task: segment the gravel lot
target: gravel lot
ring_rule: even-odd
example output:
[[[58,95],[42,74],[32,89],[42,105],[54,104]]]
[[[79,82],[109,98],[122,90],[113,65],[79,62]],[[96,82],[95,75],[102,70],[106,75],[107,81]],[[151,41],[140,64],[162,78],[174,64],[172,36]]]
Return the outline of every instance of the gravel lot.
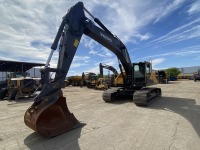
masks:
[[[26,126],[23,121],[24,113],[33,102],[33,99],[26,99],[17,101],[0,101],[0,149],[17,150],[28,149],[37,150],[44,149],[83,150],[87,149],[92,150],[145,150],[162,150],[166,149],[179,150],[200,150],[200,82],[196,82],[188,80],[181,80],[183,81],[170,82],[170,84],[160,84],[154,86],[162,88],[162,97],[158,98],[155,102],[148,107],[138,107],[130,100],[117,101],[113,103],[105,103],[102,99],[102,91],[77,87],[67,87],[62,91],[66,97],[69,110],[74,113],[74,114],[78,120],[85,124],[82,128],[76,129],[56,137],[48,139],[42,137]]]

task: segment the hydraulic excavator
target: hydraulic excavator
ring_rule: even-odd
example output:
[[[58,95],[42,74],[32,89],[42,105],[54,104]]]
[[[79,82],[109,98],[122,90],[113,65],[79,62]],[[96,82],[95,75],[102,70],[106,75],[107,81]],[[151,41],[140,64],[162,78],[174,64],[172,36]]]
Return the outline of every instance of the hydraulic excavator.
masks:
[[[109,86],[114,87],[112,86],[116,86],[120,87],[118,86],[123,86],[123,74],[125,77],[125,73],[124,71],[119,74],[118,74],[117,70],[113,67],[109,65],[101,64],[100,62],[99,66],[100,72],[100,76],[103,76],[103,68],[107,69],[113,72],[113,74],[110,79],[109,82]],[[119,64],[119,67],[121,67],[120,65],[122,64]]]
[[[118,74],[117,70],[113,67],[112,66],[100,63],[99,65],[100,73],[100,77],[103,77],[103,68],[107,69],[113,72],[114,77],[116,77]]]
[[[117,73],[119,72],[112,66],[100,63],[99,65],[100,77],[103,78],[103,69],[108,69],[106,70],[112,71],[113,74],[111,76],[110,75],[106,81],[107,84],[108,82],[108,85],[112,87],[114,86],[118,86],[123,85],[123,82],[122,75]]]
[[[161,95],[161,88],[150,88],[144,87],[149,84],[150,78],[151,68],[149,63],[145,62],[138,63],[136,64],[132,64],[127,50],[125,46],[118,37],[114,35],[96,18],[85,8],[82,2],[78,2],[78,3],[71,7],[63,19],[53,43],[51,47],[51,51],[47,60],[45,67],[41,71],[43,88],[39,94],[34,98],[34,103],[28,109],[25,113],[24,117],[24,121],[26,125],[41,135],[45,137],[53,137],[61,134],[80,126],[80,123],[75,117],[68,109],[66,102],[66,98],[64,97],[61,89],[64,85],[64,82],[69,69],[77,49],[80,41],[83,34],[90,37],[111,51],[116,55],[123,67],[126,73],[126,76],[123,75],[124,82],[123,87],[117,88],[110,90],[106,90],[103,94],[103,100],[107,102],[108,101],[112,101],[116,99],[126,97],[132,98],[136,105],[146,105],[150,102],[156,97]],[[53,53],[57,48],[59,42],[59,56],[58,61],[57,68],[50,68],[49,65]],[[53,81],[49,80],[49,72],[55,72],[55,77]],[[84,11],[88,13],[94,20],[94,22],[85,16]],[[98,26],[94,23],[95,21],[98,25]]]

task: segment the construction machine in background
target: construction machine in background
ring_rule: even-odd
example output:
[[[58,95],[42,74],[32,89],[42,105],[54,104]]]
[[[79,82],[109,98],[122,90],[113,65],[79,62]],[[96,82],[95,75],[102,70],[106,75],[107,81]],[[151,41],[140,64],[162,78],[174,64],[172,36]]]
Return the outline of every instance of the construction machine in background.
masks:
[[[95,89],[98,90],[107,90],[110,86],[108,84],[106,79],[104,78],[99,78],[96,80]]]
[[[105,79],[103,78],[99,78],[95,73],[91,72],[86,72],[84,73],[83,71],[82,76],[82,86],[87,86],[87,88],[91,88],[95,89],[102,90],[108,89],[108,85],[105,83]]]
[[[114,79],[118,74],[117,70],[113,67],[112,66],[100,63],[99,66],[100,73],[100,77],[103,77],[104,73],[103,75],[103,70],[104,68],[109,70],[113,72]]]
[[[9,74],[9,78],[7,79],[7,83],[5,87],[1,89],[0,94],[0,99],[4,99],[6,96],[8,100],[18,100],[20,98],[31,97],[37,88],[39,87],[40,83],[40,78],[31,78],[29,73],[25,72],[13,72]]]
[[[123,86],[123,76],[126,76],[125,72],[123,71],[120,73],[118,73],[116,69],[113,67],[109,65],[103,64],[100,63],[99,66],[100,72],[100,76],[104,77],[103,76],[103,70],[104,68],[109,70],[113,72],[114,73],[110,76],[112,77],[107,78],[110,80],[107,80],[108,85],[112,87],[115,86]]]
[[[95,87],[97,79],[98,78],[96,74],[91,72],[85,72],[84,74],[84,71],[80,77],[79,75],[71,76],[67,77],[67,80],[65,80],[69,83],[67,83],[68,85],[77,86],[82,86],[80,87],[84,86],[87,86],[89,88]]]
[[[161,84],[167,84],[169,81],[168,77],[165,71],[163,70],[159,70],[157,71],[158,73],[158,77],[160,85]]]
[[[108,69],[106,70],[112,71],[113,75],[112,73],[113,78],[117,78],[115,77],[118,76],[118,73],[116,69],[112,66],[100,63],[99,65],[100,77],[104,78],[102,77],[104,77],[103,70],[104,69]],[[110,76],[110,75],[109,74],[109,76]]]
[[[100,75],[101,78],[104,78],[103,69],[109,69],[107,70],[112,71],[113,74],[109,75],[108,76],[105,80],[106,80],[106,83],[110,86],[115,86],[119,83],[121,85],[123,85],[123,80],[121,75],[119,74],[118,74],[117,70],[113,67],[112,66],[100,63],[99,65]]]
[[[67,77],[68,85],[76,86],[80,86],[82,81],[82,77],[77,75],[73,76],[71,76]]]
[[[84,87],[84,85],[87,86],[89,88],[95,88],[98,77],[95,73],[91,72],[86,72],[84,73],[83,71],[82,76],[82,82]]]
[[[198,81],[199,80],[200,82],[200,69],[197,70],[199,71],[193,74],[194,76],[194,82]]]
[[[114,35],[96,18],[84,7],[82,2],[79,2],[72,7],[71,7],[63,19],[51,48],[52,49],[45,66],[42,72],[42,77],[44,82],[42,90],[36,98],[35,96],[34,102],[26,112],[24,116],[24,121],[26,125],[43,136],[47,137],[51,137],[56,136],[80,126],[80,123],[75,117],[68,109],[66,103],[66,99],[63,95],[61,88],[63,87],[64,81],[68,72],[82,36],[84,34],[90,37],[114,53],[117,57],[120,63],[120,72],[121,70],[123,81],[123,87],[113,88],[104,91],[102,96],[104,101],[111,102],[117,99],[126,98],[131,98],[136,105],[147,105],[155,99],[155,97],[161,96],[161,89],[153,87],[145,87],[152,83],[151,76],[152,69],[151,68],[151,64],[147,62],[133,63],[131,61],[126,47],[118,37]],[[49,65],[53,53],[57,48],[59,42],[60,40],[59,52],[59,56],[57,68],[50,68]],[[49,72],[56,72],[54,80],[50,82],[49,79]],[[94,22],[85,16],[84,11],[88,13],[94,20]],[[125,74],[122,73],[122,70],[124,70]],[[98,26],[94,23],[95,21],[98,25]]]

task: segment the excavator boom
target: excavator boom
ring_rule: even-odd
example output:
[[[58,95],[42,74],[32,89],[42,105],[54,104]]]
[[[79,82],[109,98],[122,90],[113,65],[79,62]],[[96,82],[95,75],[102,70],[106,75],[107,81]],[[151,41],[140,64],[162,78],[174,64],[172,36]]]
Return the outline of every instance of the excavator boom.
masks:
[[[107,69],[113,72],[113,73],[116,77],[118,74],[117,70],[113,67],[109,65],[106,65],[101,63],[99,64],[100,76],[103,77],[103,68]]]

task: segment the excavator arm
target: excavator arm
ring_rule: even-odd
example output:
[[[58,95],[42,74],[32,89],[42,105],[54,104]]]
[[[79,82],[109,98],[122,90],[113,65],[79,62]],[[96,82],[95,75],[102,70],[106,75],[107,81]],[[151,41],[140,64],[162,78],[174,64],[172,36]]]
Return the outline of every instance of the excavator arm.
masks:
[[[131,67],[132,64],[127,50],[124,44],[105,27],[98,19],[93,17],[86,8],[85,9],[82,2],[79,2],[70,8],[68,12],[63,18],[63,19],[51,48],[52,49],[45,66],[41,71],[43,88],[39,95],[35,98],[33,104],[26,112],[24,118],[25,124],[40,134],[46,137],[53,137],[68,131],[81,125],[80,123],[68,109],[66,104],[66,100],[62,93],[61,89],[75,54],[83,34],[87,35],[114,53],[120,61],[123,66],[126,73],[126,84],[130,84],[132,74]],[[57,48],[59,42],[60,40],[59,49],[59,57],[57,65],[57,68],[50,68],[49,65],[53,53]],[[84,10],[90,15],[99,26],[100,27],[96,26],[94,22],[89,19],[85,16]],[[53,81],[49,81],[49,72],[55,72],[55,77]]]
[[[103,68],[107,69],[113,72],[113,73],[116,77],[118,74],[117,70],[113,67],[109,65],[107,65],[100,63],[99,66],[100,72],[100,76],[103,77]]]

